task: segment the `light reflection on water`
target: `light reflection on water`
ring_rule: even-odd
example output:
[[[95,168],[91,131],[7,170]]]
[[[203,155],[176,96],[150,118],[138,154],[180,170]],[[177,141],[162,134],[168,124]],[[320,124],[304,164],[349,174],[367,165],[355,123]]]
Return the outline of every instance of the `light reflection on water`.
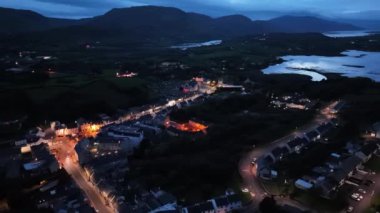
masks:
[[[310,76],[313,81],[319,81],[327,79],[322,73],[337,73],[347,77],[364,77],[369,78],[377,82],[380,82],[380,52],[368,52],[351,50],[349,51],[342,52],[343,56],[328,57],[324,56],[287,56],[281,57],[284,61],[283,63],[271,66],[263,70],[263,73],[268,74],[298,74]]]

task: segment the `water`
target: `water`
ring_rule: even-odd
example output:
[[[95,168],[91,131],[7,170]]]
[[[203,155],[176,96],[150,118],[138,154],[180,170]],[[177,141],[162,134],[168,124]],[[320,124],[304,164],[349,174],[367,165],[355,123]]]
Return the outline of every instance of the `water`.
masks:
[[[187,43],[174,46],[171,46],[171,48],[175,49],[186,50],[191,48],[195,48],[205,46],[209,46],[220,45],[222,42],[222,40],[214,40],[205,42],[197,43]]]
[[[330,32],[322,33],[326,36],[335,38],[346,37],[361,37],[376,34],[366,31],[332,31],[334,32]]]
[[[306,75],[310,77],[312,81],[320,81],[328,79],[323,73],[336,73],[346,77],[354,78],[357,77],[366,77],[380,83],[380,52],[368,52],[351,50],[349,51],[342,52],[343,56],[328,57],[326,56],[288,56],[280,57],[285,61],[280,64],[274,65],[262,70],[264,74],[295,74]]]

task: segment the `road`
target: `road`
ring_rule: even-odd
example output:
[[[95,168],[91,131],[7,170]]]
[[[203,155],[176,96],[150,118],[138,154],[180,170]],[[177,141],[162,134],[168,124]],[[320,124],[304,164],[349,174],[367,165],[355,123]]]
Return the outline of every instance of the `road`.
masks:
[[[168,101],[168,103],[158,106],[153,106],[149,109],[139,112],[134,113],[130,115],[122,116],[116,120],[110,123],[121,123],[127,121],[134,120],[146,115],[154,114],[164,110],[168,108],[184,102],[191,101],[196,99],[202,96],[204,94],[197,93],[193,95],[188,97],[175,99],[175,100]]]
[[[284,145],[284,144],[298,136],[302,136],[304,133],[316,128],[320,124],[329,120],[334,117],[332,111],[333,107],[339,102],[334,102],[321,109],[316,116],[311,122],[283,137],[274,141],[271,143],[255,148],[244,157],[241,160],[239,164],[239,170],[246,188],[249,190],[252,196],[253,200],[252,206],[250,206],[250,211],[256,210],[258,206],[262,199],[266,197],[268,194],[267,190],[262,185],[257,171],[260,166],[260,160],[264,158],[271,150],[280,145]],[[308,210],[308,208],[299,203],[288,198],[284,197],[285,198],[277,199],[277,202],[281,204],[286,204],[297,207],[304,210]],[[255,158],[257,163],[253,167],[252,162]]]
[[[83,190],[90,201],[94,209],[95,209],[99,212],[104,213],[110,213],[115,212],[110,207],[106,205],[104,200],[102,196],[98,190],[87,180],[86,176],[81,168],[77,163],[73,162],[71,158],[67,157],[63,165],[64,165],[65,170],[69,173],[74,180],[77,185]]]

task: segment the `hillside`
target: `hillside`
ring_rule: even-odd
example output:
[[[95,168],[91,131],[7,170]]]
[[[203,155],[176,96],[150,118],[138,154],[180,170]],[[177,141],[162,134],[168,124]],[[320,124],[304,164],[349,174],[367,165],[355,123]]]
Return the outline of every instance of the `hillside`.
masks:
[[[29,43],[37,42],[52,43],[68,43],[72,44],[77,43],[98,42],[98,41],[110,44],[121,44],[126,43],[130,44],[153,43],[173,43],[195,41],[200,41],[210,39],[227,39],[254,34],[276,32],[292,33],[338,31],[343,30],[356,30],[360,28],[348,24],[344,24],[312,17],[300,17],[286,16],[266,21],[253,21],[246,17],[241,15],[234,15],[217,18],[212,18],[205,15],[194,13],[188,13],[178,9],[174,8],[150,6],[137,7],[113,9],[103,15],[80,20],[74,20],[56,19],[45,17],[37,13],[31,11],[8,9],[0,8],[0,23],[2,27],[0,31],[0,35],[5,35],[19,33],[29,33],[18,37],[17,41]]]
[[[41,15],[35,12],[27,10],[20,10],[4,8],[0,8],[0,27],[1,25],[0,32],[2,34],[9,34],[27,32],[41,31],[50,29],[54,28],[63,27],[76,24],[78,22],[74,20],[63,19],[49,18]]]

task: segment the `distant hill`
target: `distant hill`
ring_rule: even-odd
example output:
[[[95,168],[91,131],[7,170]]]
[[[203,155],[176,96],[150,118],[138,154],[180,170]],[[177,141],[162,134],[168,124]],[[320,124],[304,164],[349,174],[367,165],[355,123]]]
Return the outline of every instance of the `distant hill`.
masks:
[[[18,33],[36,31],[41,31],[61,27],[72,25],[77,22],[73,20],[51,18],[45,17],[35,12],[27,10],[20,10],[4,8],[0,8],[0,33],[5,34]]]
[[[42,39],[46,42],[57,42],[64,41],[68,42],[97,41],[104,41],[118,43],[119,41],[136,43],[145,42],[164,41],[181,42],[210,39],[223,39],[261,33],[278,32],[291,33],[314,32],[336,31],[345,30],[357,30],[359,28],[352,25],[334,22],[312,17],[305,17],[287,16],[281,17],[267,21],[254,21],[242,15],[234,15],[217,18],[212,18],[205,15],[194,13],[187,13],[181,10],[174,8],[150,6],[145,6],[141,7],[137,7],[114,9],[100,16],[79,20],[72,20],[48,18],[31,11],[0,8],[0,34],[29,33],[25,42],[37,41]]]
[[[267,31],[272,32],[288,32],[293,33],[316,32],[339,31],[360,30],[361,28],[348,24],[336,22],[308,16],[301,17],[299,16],[283,16],[278,18],[272,19],[266,22]]]

